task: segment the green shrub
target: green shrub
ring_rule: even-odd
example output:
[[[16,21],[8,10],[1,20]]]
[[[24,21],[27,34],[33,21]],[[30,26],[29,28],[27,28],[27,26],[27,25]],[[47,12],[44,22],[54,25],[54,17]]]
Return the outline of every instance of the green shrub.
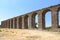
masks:
[[[50,29],[51,31],[51,27],[46,27],[45,29],[49,31]]]
[[[1,30],[0,30],[1,33],[3,31]]]

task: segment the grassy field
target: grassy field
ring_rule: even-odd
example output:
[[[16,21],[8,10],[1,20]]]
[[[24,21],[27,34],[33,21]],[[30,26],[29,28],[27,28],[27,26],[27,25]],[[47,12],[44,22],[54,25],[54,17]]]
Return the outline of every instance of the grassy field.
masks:
[[[0,28],[0,40],[60,40],[60,32],[56,32],[46,31],[35,30],[23,29],[10,29],[4,28]]]

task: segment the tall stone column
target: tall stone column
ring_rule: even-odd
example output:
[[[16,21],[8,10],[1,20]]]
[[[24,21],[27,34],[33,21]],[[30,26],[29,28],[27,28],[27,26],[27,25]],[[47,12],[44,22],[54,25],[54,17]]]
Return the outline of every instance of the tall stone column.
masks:
[[[10,19],[10,28],[13,28],[13,19]]]
[[[5,20],[5,27],[6,29],[6,25],[7,25]]]
[[[9,28],[8,23],[8,19],[7,22],[7,28]]]
[[[17,21],[16,17],[14,18],[13,19],[13,28],[17,28]]]
[[[45,13],[44,15],[41,11],[39,12],[38,13],[38,29],[40,30],[44,30],[45,28]]]
[[[5,29],[5,20],[3,23]]]
[[[5,21],[3,21],[3,26],[5,29]]]
[[[22,29],[22,17],[19,17],[19,29]]]
[[[32,15],[32,28],[35,28],[36,27],[35,22],[35,16],[37,15]]]
[[[3,27],[5,27],[5,21],[3,21]]]
[[[5,22],[5,28],[7,28],[7,19]]]
[[[17,30],[17,16],[15,19],[15,27]]]
[[[7,27],[6,20],[5,22],[5,27]]]
[[[24,16],[25,28],[28,29],[28,15],[26,15]]]
[[[35,28],[35,16],[34,18],[32,14],[29,14],[29,27],[27,28],[31,29]]]
[[[5,26],[5,20],[4,22],[4,28]]]
[[[15,27],[15,18],[13,18],[13,30]]]
[[[8,20],[8,28],[10,28],[10,20]]]
[[[5,26],[4,23],[5,24],[3,20],[3,26],[4,28]]]
[[[10,30],[11,28],[11,18],[10,20]]]
[[[22,16],[22,29],[26,28],[25,27],[25,25],[24,16]]]
[[[53,11],[52,9],[52,30],[57,30],[58,28],[58,11],[54,9]]]
[[[32,29],[33,25],[32,27],[32,17],[33,16],[29,15],[29,27],[27,28]]]
[[[19,29],[19,17],[17,17],[17,29]]]
[[[18,17],[17,18],[17,28],[20,29],[22,28],[22,17],[20,16]]]

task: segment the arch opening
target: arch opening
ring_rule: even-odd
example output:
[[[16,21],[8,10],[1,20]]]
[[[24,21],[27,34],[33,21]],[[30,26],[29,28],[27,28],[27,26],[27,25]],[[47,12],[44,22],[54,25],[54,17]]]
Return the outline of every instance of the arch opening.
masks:
[[[47,13],[46,11],[45,18],[45,29],[50,30],[52,26],[52,22],[51,18],[52,20],[51,16],[51,12],[49,10]]]
[[[60,28],[60,6],[57,11],[58,11],[58,28]]]
[[[38,14],[36,14],[35,19],[35,27],[38,28]]]

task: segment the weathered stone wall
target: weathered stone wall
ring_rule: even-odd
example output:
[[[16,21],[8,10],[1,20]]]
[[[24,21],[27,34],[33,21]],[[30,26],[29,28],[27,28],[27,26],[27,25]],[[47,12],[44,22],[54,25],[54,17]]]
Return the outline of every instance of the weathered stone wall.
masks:
[[[34,11],[23,15],[19,16],[6,20],[2,21],[1,24],[3,28],[10,28],[23,29],[34,29],[35,27],[35,17],[38,13],[38,29],[43,30],[45,29],[45,15],[49,10],[51,12],[52,22],[52,30],[57,30],[58,28],[58,13],[60,9],[60,4],[58,5],[53,6],[39,10]]]

